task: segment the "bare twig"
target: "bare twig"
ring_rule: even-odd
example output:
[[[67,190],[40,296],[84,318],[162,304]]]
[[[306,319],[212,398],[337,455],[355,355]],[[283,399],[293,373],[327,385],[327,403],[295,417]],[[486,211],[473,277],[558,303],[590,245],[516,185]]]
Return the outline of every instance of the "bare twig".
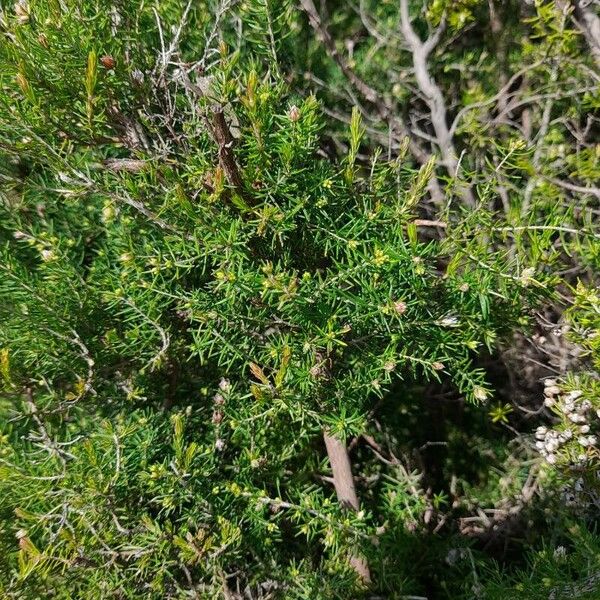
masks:
[[[144,170],[149,166],[149,162],[145,160],[123,158],[119,159],[115,158],[116,159],[107,159],[103,161],[104,167],[113,172],[125,172],[136,173]]]
[[[192,236],[183,233],[179,229],[168,223],[145,206],[144,203],[131,197],[127,192],[122,191],[120,195],[109,190],[104,189],[86,174],[72,166],[62,155],[45,140],[41,137],[32,129],[24,125],[24,128],[30,136],[44,146],[54,158],[68,170],[73,175],[73,179],[66,176],[60,178],[66,183],[77,185],[90,192],[100,193],[108,196],[116,202],[127,204],[145,217],[150,222],[164,230],[175,234],[182,235],[191,240]]]
[[[502,535],[509,535],[519,524],[523,514],[539,489],[539,463],[534,463],[531,468],[519,494],[513,498],[505,499],[502,505],[487,510],[477,509],[477,516],[465,517],[460,519],[460,530],[463,535],[472,536],[490,542]]]
[[[61,448],[61,445],[51,438],[44,423],[38,415],[38,409],[33,397],[33,390],[28,387],[25,391],[27,402],[31,417],[37,425],[39,434],[37,435],[30,433],[30,438],[40,444],[49,454],[58,458],[61,462],[64,468],[67,459],[71,459],[75,458],[72,454]]]
[[[395,136],[409,139],[409,148],[412,154],[420,164],[427,164],[432,156],[419,144],[414,135],[401,118],[394,114],[393,108],[389,102],[380,96],[378,92],[357,75],[337,49],[335,42],[327,28],[324,24],[312,0],[300,0],[301,6],[306,13],[310,23],[331,59],[335,62],[355,90],[368,102],[375,108],[380,118],[386,122]],[[432,177],[429,183],[429,190],[432,197],[437,203],[444,199],[443,193],[436,178]]]
[[[411,23],[409,13],[408,0],[400,0],[400,21],[402,33],[412,56],[415,77],[419,88],[425,97],[430,110],[432,125],[435,132],[436,142],[441,154],[444,165],[450,177],[455,177],[458,171],[458,155],[454,146],[453,138],[447,123],[447,112],[446,103],[440,88],[430,73],[428,63],[429,56],[438,44],[447,24],[444,17],[440,24],[430,37],[423,42],[415,31]],[[465,188],[462,192],[463,199],[470,207],[476,203],[470,188]]]
[[[460,121],[467,112],[479,108],[491,105],[497,102],[500,108],[501,103],[505,107],[509,99],[518,92],[510,93],[510,89],[514,86],[515,82],[529,71],[533,70],[541,65],[544,61],[538,61],[525,67],[514,73],[502,88],[493,96],[483,101],[469,104],[463,107],[457,114],[453,121],[449,131],[452,137],[455,133]]]
[[[170,346],[170,335],[158,322],[152,319],[145,313],[136,306],[134,302],[127,298],[121,298],[121,300],[143,319],[155,328],[161,339],[161,347],[155,355],[143,368],[150,367],[151,372],[152,371],[161,364]]]
[[[591,195],[600,200],[600,189],[596,187],[586,187],[578,185],[559,179],[545,176],[541,175],[542,178],[556,186],[561,187],[575,193],[587,195]]]
[[[563,226],[541,225],[526,225],[522,226],[514,226],[498,227],[492,228],[492,231],[510,232],[525,231],[553,231],[563,233],[568,233],[577,235],[592,236],[590,237],[600,238],[600,234],[594,233],[593,231],[589,231],[585,229],[579,229]]]
[[[347,449],[344,441],[328,433],[324,433],[324,438],[330,463],[332,468],[335,489],[339,501],[342,505],[355,511],[359,511],[359,502],[356,493]]]
[[[237,0],[220,0],[215,16],[214,22],[211,31],[207,37],[205,44],[205,47],[203,55],[201,59],[198,63],[198,66],[203,70],[206,66],[206,62],[211,54],[214,51],[213,44],[218,35],[219,30],[223,16],[239,1]]]
[[[161,55],[159,81],[163,79],[167,68],[171,58],[178,48],[181,35],[187,23],[189,13],[193,3],[193,0],[189,0],[180,19],[179,24],[168,49],[165,49],[163,36],[162,35],[162,29],[160,25],[160,20],[155,9],[153,9],[157,22],[161,39],[161,44],[162,48]],[[158,67],[159,62],[155,67],[155,72]]]
[[[88,392],[95,396],[96,392],[93,387],[92,383],[94,376],[94,370],[95,362],[86,346],[79,335],[74,329],[70,329],[71,337],[59,333],[47,327],[47,331],[58,338],[71,343],[79,349],[79,353],[81,357],[86,363],[88,372],[85,380],[78,395],[74,398],[70,400],[69,404],[73,404],[79,401]]]
[[[551,113],[554,103],[553,98],[548,98],[545,103],[542,118],[532,159],[532,166],[536,171],[539,169],[545,138],[549,128]],[[534,189],[538,181],[537,177],[532,176],[529,180],[525,188],[523,202],[521,210],[522,215],[527,214]],[[558,76],[558,64],[554,64],[550,74],[550,79],[552,83],[556,83]]]
[[[211,108],[212,118],[205,117],[205,121],[208,131],[218,147],[220,165],[234,191],[245,203],[249,207],[255,205],[255,201],[245,185],[233,150],[235,139],[226,120],[223,105],[217,104]],[[190,92],[199,97],[206,98],[206,91],[203,87],[193,83],[185,69],[181,69],[179,75],[185,88]]]
[[[416,219],[412,222],[415,226],[430,227],[434,227],[445,228],[449,225],[445,222],[437,220]]]

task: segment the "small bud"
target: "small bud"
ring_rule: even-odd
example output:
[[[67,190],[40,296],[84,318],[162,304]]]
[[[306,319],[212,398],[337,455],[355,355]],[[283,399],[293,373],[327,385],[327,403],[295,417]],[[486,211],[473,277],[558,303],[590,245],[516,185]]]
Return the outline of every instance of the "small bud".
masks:
[[[567,554],[566,548],[562,545],[557,547],[554,551],[554,559],[557,560],[561,560],[565,558]]]
[[[532,280],[535,273],[535,268],[531,267],[528,267],[522,271],[520,278],[522,285],[527,286]]]
[[[225,378],[221,378],[220,382],[219,383],[219,389],[224,392],[226,392],[230,391],[231,387],[230,381],[229,380]]]
[[[99,59],[102,66],[109,70],[114,69],[116,65],[116,61],[112,56],[108,55],[104,55]]]
[[[454,566],[461,557],[461,550],[456,548],[451,548],[448,552],[446,556],[445,561],[449,566]]]
[[[293,105],[290,109],[288,113],[288,116],[291,121],[295,123],[296,122],[300,119],[301,114],[299,108],[295,105]]]
[[[441,326],[448,327],[453,327],[457,325],[458,325],[458,318],[454,316],[447,316],[440,320],[439,323]]]
[[[109,223],[114,219],[116,215],[116,211],[113,205],[112,204],[108,204],[103,207],[102,212],[102,221],[105,223]]]
[[[320,377],[323,373],[323,370],[320,365],[313,365],[309,371],[309,372],[312,377],[316,378]]]
[[[27,95],[31,92],[31,88],[29,83],[27,79],[23,73],[19,72],[16,76],[15,79],[20,88],[23,93],[23,94]]]
[[[14,6],[14,11],[17,18],[18,23],[22,25],[29,23],[30,13],[30,9],[27,0],[18,0]]]
[[[56,256],[53,250],[47,249],[45,249],[41,251],[41,255],[42,259],[44,262],[48,262],[54,259]]]
[[[483,388],[480,386],[475,386],[473,390],[473,395],[477,401],[484,401],[487,399],[488,395],[487,391]]]
[[[393,305],[394,310],[400,315],[402,315],[405,313],[407,309],[407,305],[402,301],[395,301]]]

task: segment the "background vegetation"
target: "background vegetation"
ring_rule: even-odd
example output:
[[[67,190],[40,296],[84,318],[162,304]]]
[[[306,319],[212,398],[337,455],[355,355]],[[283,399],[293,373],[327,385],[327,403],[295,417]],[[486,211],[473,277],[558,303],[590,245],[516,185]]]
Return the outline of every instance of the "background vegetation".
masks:
[[[600,594],[599,471],[600,366],[599,117],[600,20],[597,3],[584,0],[390,1],[185,0],[0,0],[0,591],[5,598],[441,599],[598,598]]]

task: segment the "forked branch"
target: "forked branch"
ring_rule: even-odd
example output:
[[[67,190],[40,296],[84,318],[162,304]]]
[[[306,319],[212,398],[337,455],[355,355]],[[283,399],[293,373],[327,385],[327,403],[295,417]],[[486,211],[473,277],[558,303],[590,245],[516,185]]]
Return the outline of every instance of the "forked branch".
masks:
[[[420,165],[427,164],[431,158],[431,154],[426,149],[422,147],[415,134],[410,130],[402,119],[394,113],[393,106],[372,87],[359,77],[340,53],[337,48],[334,40],[326,26],[323,22],[312,0],[300,0],[300,4],[307,15],[311,26],[330,57],[338,66],[353,88],[368,102],[374,107],[378,115],[390,128],[393,134],[399,138],[408,138],[410,151]],[[428,185],[431,196],[438,203],[443,200],[444,195],[436,178],[432,177]]]

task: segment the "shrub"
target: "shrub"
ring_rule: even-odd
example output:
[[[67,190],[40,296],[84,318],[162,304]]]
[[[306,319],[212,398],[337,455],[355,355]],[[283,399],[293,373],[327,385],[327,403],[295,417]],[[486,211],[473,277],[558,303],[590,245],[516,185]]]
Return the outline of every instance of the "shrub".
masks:
[[[532,313],[554,294],[555,226],[521,230],[508,215],[494,211],[494,182],[442,177],[434,157],[416,161],[409,136],[386,159],[368,136],[359,108],[353,108],[341,150],[328,153],[322,104],[313,94],[300,94],[279,55],[299,37],[300,18],[286,3],[278,12],[257,1],[233,7],[227,1],[208,11],[189,3],[20,2],[1,13],[0,76],[0,175],[3,185],[0,213],[0,372],[2,379],[0,470],[3,563],[0,582],[7,597],[159,598],[216,597],[352,598],[377,593],[390,597],[463,587],[462,575],[412,564],[415,556],[443,563],[449,542],[426,535],[434,511],[442,528],[446,491],[426,489],[420,473],[395,456],[394,449],[432,424],[424,387],[441,389],[471,403],[475,421],[491,409],[481,408],[495,393],[484,365],[502,340],[533,325]],[[436,218],[423,218],[422,207],[431,193],[438,201]],[[486,418],[476,431],[486,445],[497,443]],[[491,407],[492,420],[506,424],[512,407]],[[483,495],[488,480],[479,472],[471,482]],[[510,142],[505,157],[518,156],[523,144]],[[388,411],[387,423],[377,422],[377,411]]]

